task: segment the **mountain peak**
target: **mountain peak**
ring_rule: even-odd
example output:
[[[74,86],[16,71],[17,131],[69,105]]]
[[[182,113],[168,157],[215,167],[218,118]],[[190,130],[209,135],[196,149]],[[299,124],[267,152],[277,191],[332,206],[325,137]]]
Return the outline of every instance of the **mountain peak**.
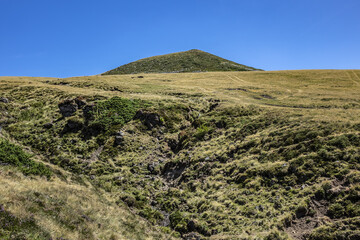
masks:
[[[236,71],[248,71],[261,70],[240,64],[197,49],[192,49],[187,51],[155,56],[142,59],[121,66],[106,72],[102,74],[105,75],[130,74],[145,73],[170,73],[193,72]]]

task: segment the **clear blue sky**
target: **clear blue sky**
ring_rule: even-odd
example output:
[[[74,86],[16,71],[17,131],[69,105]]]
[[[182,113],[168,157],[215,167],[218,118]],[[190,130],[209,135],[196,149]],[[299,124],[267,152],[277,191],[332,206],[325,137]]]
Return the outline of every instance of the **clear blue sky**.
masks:
[[[123,64],[150,56],[192,49],[200,49],[239,63],[267,70],[302,69],[360,69],[360,0],[354,0],[177,0],[95,0],[0,0],[0,76],[34,76],[67,77],[99,74]]]

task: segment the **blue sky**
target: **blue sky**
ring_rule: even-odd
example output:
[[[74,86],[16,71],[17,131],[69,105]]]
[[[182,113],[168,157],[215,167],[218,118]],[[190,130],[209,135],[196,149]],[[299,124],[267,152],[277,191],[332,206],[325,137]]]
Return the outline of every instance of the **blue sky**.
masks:
[[[360,69],[360,0],[354,0],[204,0],[154,0],[150,1],[140,0],[26,0],[0,0],[0,76],[37,76],[60,77],[81,76],[98,74],[140,58],[192,49],[200,49],[239,63],[267,70],[305,69]]]

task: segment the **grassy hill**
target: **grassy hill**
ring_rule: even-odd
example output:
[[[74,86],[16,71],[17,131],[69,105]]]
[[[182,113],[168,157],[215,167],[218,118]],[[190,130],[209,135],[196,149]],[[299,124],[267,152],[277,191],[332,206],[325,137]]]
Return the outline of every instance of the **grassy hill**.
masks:
[[[226,71],[249,71],[260,70],[254,68],[239,64],[199,50],[194,49],[188,51],[169,54],[141,59],[131,63],[123,65],[115,69],[103,73],[103,75],[127,74],[148,73],[169,73],[192,72],[203,72]]]
[[[358,239],[360,235],[360,171],[360,70],[309,70],[305,71],[277,71],[219,72],[168,74],[113,75],[68,78],[64,79],[19,77],[0,77],[0,124],[1,128],[0,161],[0,238],[11,239],[15,236],[30,239],[64,238],[69,239],[166,239],[170,237],[188,239]]]

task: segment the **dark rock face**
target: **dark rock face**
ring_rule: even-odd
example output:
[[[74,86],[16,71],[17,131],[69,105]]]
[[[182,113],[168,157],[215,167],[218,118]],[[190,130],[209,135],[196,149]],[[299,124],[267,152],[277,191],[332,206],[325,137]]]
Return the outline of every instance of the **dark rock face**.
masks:
[[[186,168],[186,164],[184,163],[179,163],[170,162],[166,163],[163,170],[162,169],[162,174],[164,177],[165,178],[169,180],[173,180],[176,179],[181,176],[181,175]]]
[[[166,139],[166,141],[168,145],[173,152],[177,152],[177,151],[179,147],[179,143],[176,139],[172,138],[168,138],[170,139]]]
[[[63,117],[69,117],[73,115],[78,109],[78,106],[74,100],[65,100],[58,105],[60,112],[61,113]]]
[[[73,115],[78,109],[82,109],[86,106],[86,102],[80,97],[78,97],[74,99],[69,99],[64,101],[60,103],[59,104],[58,106],[63,117],[68,117]]]
[[[162,126],[163,124],[160,117],[157,113],[146,112],[142,110],[139,110],[136,114],[134,118],[135,119],[139,119],[150,129],[151,129],[157,126]]]
[[[0,102],[7,103],[9,103],[10,102],[8,98],[2,97],[0,97]]]
[[[85,100],[81,99],[83,98],[77,97],[79,98],[75,98],[74,100],[76,104],[77,104],[79,109],[82,109],[85,105],[86,107],[86,103]]]
[[[92,113],[92,112],[95,107],[95,105],[87,105],[83,107],[83,114],[85,119],[87,120],[91,120],[93,116]]]
[[[101,125],[97,124],[92,124],[84,128],[83,129],[82,134],[84,139],[90,139],[91,137],[99,135],[100,133],[104,131],[103,127]]]
[[[83,123],[81,123],[81,122],[69,119],[67,123],[64,128],[63,132],[65,133],[70,132],[76,132],[80,131],[83,127]]]

